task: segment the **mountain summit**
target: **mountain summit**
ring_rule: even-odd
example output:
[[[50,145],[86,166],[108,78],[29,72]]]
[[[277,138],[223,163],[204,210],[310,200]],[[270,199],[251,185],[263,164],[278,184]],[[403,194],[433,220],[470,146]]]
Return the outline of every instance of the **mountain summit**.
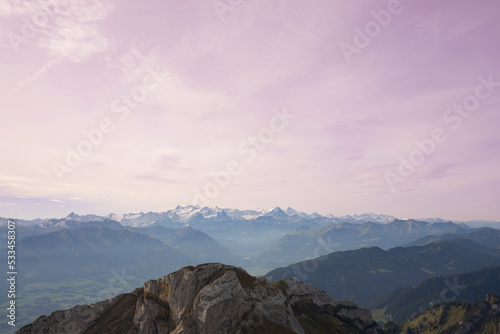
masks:
[[[277,207],[274,207],[267,213],[263,216],[270,217],[272,217],[276,219],[289,219],[290,216],[284,212],[281,208],[276,206]]]
[[[102,333],[115,334],[150,333],[181,333],[185,334],[206,333],[301,333],[380,333],[380,327],[373,321],[369,311],[347,301],[336,301],[314,286],[288,279],[271,284],[264,280],[251,276],[241,268],[214,263],[191,267],[186,267],[162,278],[149,281],[141,288],[95,304],[78,306],[65,311],[58,311],[49,316],[42,316],[19,330],[19,334],[36,333],[70,333],[79,334]]]

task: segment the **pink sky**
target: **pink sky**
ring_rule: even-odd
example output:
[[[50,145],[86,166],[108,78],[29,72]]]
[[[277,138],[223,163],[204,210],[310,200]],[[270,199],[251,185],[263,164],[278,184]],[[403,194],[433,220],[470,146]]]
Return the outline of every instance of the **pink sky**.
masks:
[[[392,1],[286,1],[282,0],[158,1],[54,0],[42,10],[44,1],[16,2],[0,0],[1,51],[0,102],[0,216],[21,218],[62,217],[70,212],[103,214],[169,210],[179,204],[193,204],[194,195],[212,182],[211,173],[224,170],[230,160],[239,163],[239,171],[209,199],[208,206],[246,208],[290,206],[303,211],[340,215],[368,212],[385,213],[400,217],[438,217],[460,220],[475,219],[500,220],[500,134],[499,127],[500,87],[479,90],[488,96],[466,117],[445,120],[448,109],[474,95],[482,76],[500,82],[500,3],[496,0]],[[407,159],[418,147],[415,141],[430,138],[437,127],[446,136],[413,172],[391,188],[386,179],[387,171],[397,175],[400,156]],[[81,162],[58,176],[53,167],[66,165],[67,148],[76,149],[86,138],[83,132],[97,128],[104,119],[110,121],[109,129]],[[356,27],[363,31],[374,15],[393,8],[390,21],[371,32],[370,42],[346,58],[340,45],[355,45]],[[240,146],[251,147],[247,138],[266,134],[276,113],[285,110],[294,116],[260,146],[253,160],[241,153]],[[131,107],[120,99],[133,93],[141,99]],[[155,78],[150,72],[158,70],[163,73]]]

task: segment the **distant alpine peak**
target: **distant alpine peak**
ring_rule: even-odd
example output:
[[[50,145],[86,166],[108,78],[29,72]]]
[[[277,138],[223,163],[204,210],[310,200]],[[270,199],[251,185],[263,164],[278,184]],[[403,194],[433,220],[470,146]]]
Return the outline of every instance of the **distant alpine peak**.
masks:
[[[290,216],[296,216],[302,218],[308,219],[310,218],[314,218],[313,215],[317,215],[317,213],[312,213],[314,214],[310,215],[302,211],[299,211],[294,209],[290,207],[289,207],[284,211]],[[323,217],[325,218],[331,218],[329,217]],[[322,217],[324,216],[320,216]]]
[[[73,212],[72,211],[69,215],[62,219],[68,221],[70,221],[69,220],[82,222],[95,221],[101,221],[105,220],[105,217],[100,216],[92,214],[83,215],[79,215]]]
[[[79,215],[78,215],[73,212],[72,212],[65,218],[69,218],[71,219],[79,217]]]
[[[275,206],[271,208],[268,213],[276,213],[281,214],[281,213],[285,214],[285,213],[279,206]]]

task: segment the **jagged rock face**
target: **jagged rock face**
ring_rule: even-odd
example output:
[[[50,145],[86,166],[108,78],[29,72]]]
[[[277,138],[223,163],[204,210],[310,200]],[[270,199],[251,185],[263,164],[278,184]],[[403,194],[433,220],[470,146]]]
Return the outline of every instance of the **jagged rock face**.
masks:
[[[459,328],[452,333],[456,334],[466,334],[483,333],[487,334],[492,333],[497,333],[500,329],[500,297],[492,295],[487,295],[486,300],[478,303],[476,303],[476,309],[469,313],[460,324]]]
[[[215,263],[184,268],[160,279],[148,281],[144,286],[130,293],[120,295],[108,300],[90,305],[78,306],[68,310],[55,312],[48,317],[42,316],[30,324],[20,329],[17,333],[72,333],[76,334],[105,333],[127,334],[138,333],[150,334],[157,333],[187,334],[254,333],[350,333],[379,333],[380,329],[372,319],[369,311],[360,308],[352,302],[336,301],[314,286],[288,279],[271,284],[251,276],[240,268]]]

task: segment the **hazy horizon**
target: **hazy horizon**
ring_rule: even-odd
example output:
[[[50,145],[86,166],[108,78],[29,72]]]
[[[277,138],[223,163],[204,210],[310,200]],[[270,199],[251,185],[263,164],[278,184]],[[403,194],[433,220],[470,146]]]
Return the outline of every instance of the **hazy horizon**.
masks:
[[[370,215],[389,216],[395,218],[393,219],[407,220],[411,219],[416,220],[426,221],[426,219],[441,219],[445,221],[451,221],[457,223],[465,223],[475,221],[481,221],[495,223],[500,223],[500,221],[479,219],[461,220],[448,219],[447,217],[424,217],[420,216],[416,217],[406,216],[397,216],[382,212],[356,212],[343,215],[336,215],[335,213],[331,212],[304,211],[296,208],[291,208],[297,211],[310,215],[317,213],[324,217],[331,215],[340,218],[344,216],[353,216],[353,217],[365,215]],[[58,216],[31,216],[33,217],[17,215],[19,216],[6,216],[1,218],[25,220],[38,219],[62,219],[67,218],[70,214],[75,214],[79,216],[94,215],[104,217],[114,215],[139,214],[154,213],[165,213],[169,211],[176,211],[177,206],[158,211],[146,211],[124,212],[107,212],[97,213],[92,211],[84,212],[76,212],[72,211]],[[278,207],[286,212],[289,207],[284,207],[274,206],[270,208],[243,208],[229,207],[207,206],[211,209],[222,209],[220,210],[235,209],[241,211],[257,211],[264,210],[264,212],[269,212]],[[179,205],[178,206],[185,208],[193,204]],[[198,205],[200,209],[204,207]]]

